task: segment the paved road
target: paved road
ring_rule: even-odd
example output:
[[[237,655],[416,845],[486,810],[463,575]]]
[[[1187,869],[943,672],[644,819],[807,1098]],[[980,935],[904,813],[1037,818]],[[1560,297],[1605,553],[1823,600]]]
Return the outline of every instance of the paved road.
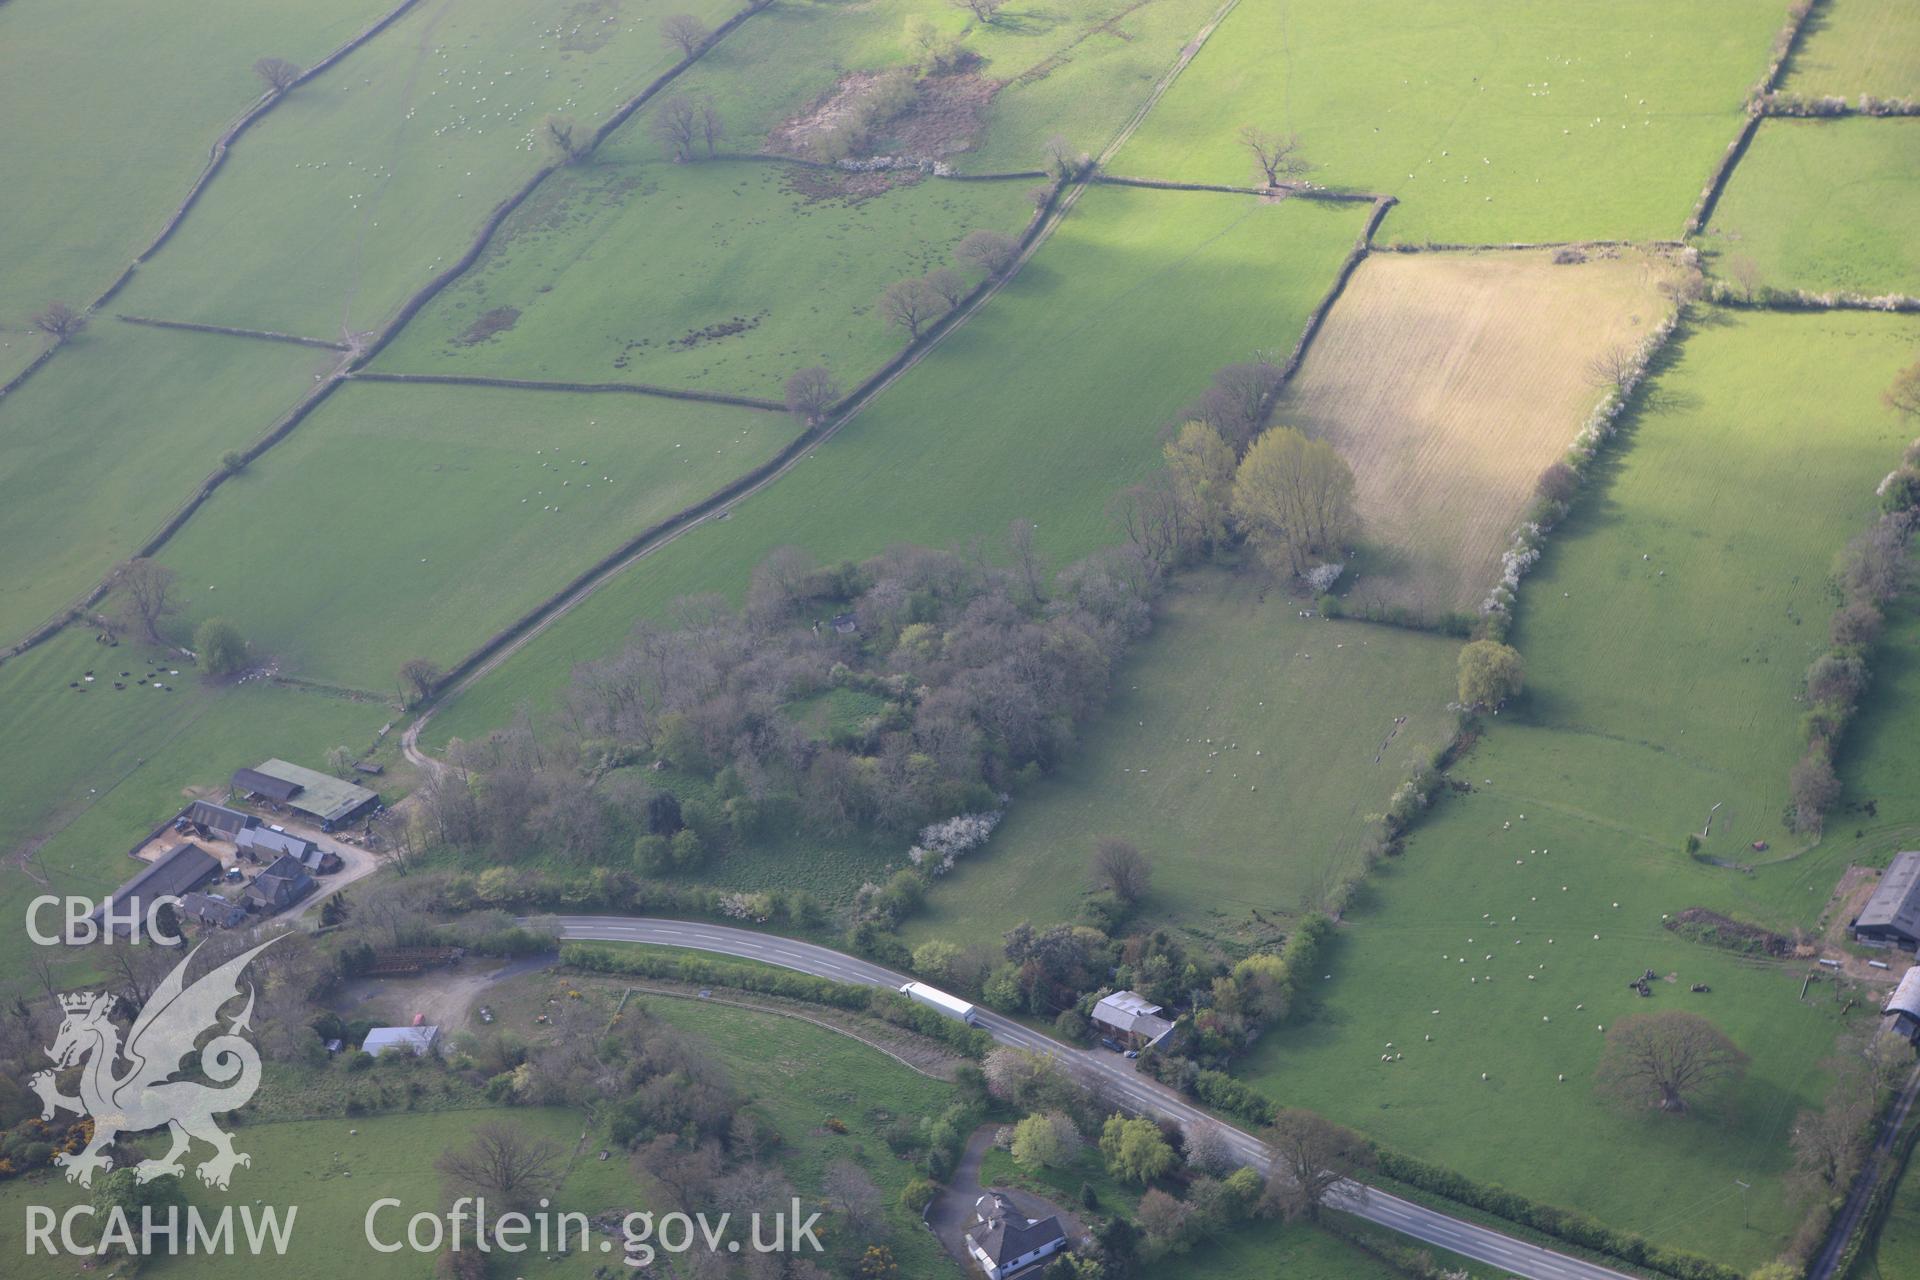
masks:
[[[896,988],[909,979],[899,973],[832,949],[772,935],[708,923],[621,916],[558,916],[564,940],[624,941],[683,947],[760,961],[843,982]],[[1629,1280],[1622,1272],[1535,1246],[1351,1181],[1336,1188],[1330,1204],[1424,1242],[1532,1280]],[[1134,1071],[1131,1063],[1109,1052],[1076,1049],[983,1008],[980,1023],[998,1042],[1052,1057],[1119,1103],[1143,1113],[1187,1123],[1220,1123],[1241,1160],[1265,1168],[1265,1150],[1254,1137],[1198,1109],[1179,1094]]]

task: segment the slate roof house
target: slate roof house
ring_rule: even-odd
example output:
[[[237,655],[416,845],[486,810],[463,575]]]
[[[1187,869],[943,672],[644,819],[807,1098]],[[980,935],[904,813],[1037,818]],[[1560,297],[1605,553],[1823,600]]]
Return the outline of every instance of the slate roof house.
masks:
[[[233,928],[245,922],[249,916],[246,908],[238,902],[203,892],[186,894],[180,902],[179,912],[181,916],[214,928]]]
[[[1912,951],[1920,944],[1920,851],[1904,851],[1896,854],[1866,905],[1851,924],[1855,938],[1859,942],[1893,945]]]
[[[298,902],[313,892],[317,886],[298,859],[286,853],[260,873],[247,887],[245,899],[249,906],[266,914],[276,913]]]
[[[1092,1020],[1101,1031],[1135,1048],[1150,1046],[1172,1030],[1173,1023],[1158,1016],[1161,1008],[1131,990],[1121,990],[1103,997],[1092,1010]]]
[[[135,910],[144,918],[151,903],[160,897],[182,897],[218,876],[222,868],[218,859],[197,844],[184,842],[146,865],[109,897],[108,904],[116,917]],[[108,905],[93,912],[93,918],[97,923],[108,911]],[[124,926],[116,922],[113,933],[125,934]]]
[[[180,813],[176,826],[182,824],[201,831],[209,838],[234,840],[243,832],[258,825],[260,819],[250,814],[202,800],[196,800]]]
[[[1056,1216],[1028,1220],[1002,1193],[990,1191],[982,1195],[976,1205],[977,1224],[964,1236],[967,1248],[989,1280],[1006,1280],[1064,1248],[1067,1241]]]

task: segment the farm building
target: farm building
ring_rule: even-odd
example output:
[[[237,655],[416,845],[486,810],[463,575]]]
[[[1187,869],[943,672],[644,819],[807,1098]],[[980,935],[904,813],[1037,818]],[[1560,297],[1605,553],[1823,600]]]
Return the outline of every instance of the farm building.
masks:
[[[234,928],[248,920],[248,912],[242,904],[210,893],[194,892],[183,896],[179,908],[180,916],[214,928]]]
[[[176,819],[176,827],[187,827],[208,838],[234,840],[244,832],[258,825],[259,819],[243,812],[199,799],[190,804]]]
[[[298,858],[290,854],[283,854],[249,884],[245,896],[248,906],[267,914],[279,912],[307,897],[318,887]]]
[[[116,917],[135,910],[143,916],[152,902],[163,897],[182,897],[217,877],[222,869],[220,861],[197,844],[184,843],[167,852],[146,866],[111,895],[106,906],[95,910],[93,918],[97,923],[110,908]],[[125,927],[116,924],[115,933]]]
[[[1134,992],[1123,990],[1106,995],[1092,1009],[1092,1019],[1102,1033],[1109,1035],[1134,1048],[1142,1048],[1152,1045],[1172,1030],[1173,1024],[1158,1016],[1162,1008]]]
[[[362,1046],[364,1051],[376,1057],[388,1052],[408,1051],[417,1056],[425,1056],[433,1050],[438,1038],[438,1026],[421,1026],[376,1028],[369,1032]]]
[[[965,1236],[967,1248],[990,1280],[1001,1280],[1017,1273],[1064,1248],[1067,1242],[1057,1217],[1051,1216],[1040,1219],[1027,1219],[1002,1192],[990,1191],[981,1196],[976,1204],[977,1223]]]
[[[1883,1031],[1899,1035],[1911,1044],[1920,1044],[1920,964],[1907,971],[1883,1008]]]
[[[1913,951],[1920,943],[1920,851],[1905,851],[1896,854],[1864,908],[1852,923],[1853,934],[1858,942],[1892,945]]]
[[[291,856],[305,864],[306,854],[315,847],[312,842],[286,832],[266,827],[254,827],[240,833],[234,842],[242,859],[251,862],[270,863],[282,856]]]
[[[327,831],[370,813],[380,804],[377,793],[343,780],[275,758],[249,769],[244,768],[235,772],[230,781],[234,790],[274,804],[283,804],[294,812],[310,818]]]

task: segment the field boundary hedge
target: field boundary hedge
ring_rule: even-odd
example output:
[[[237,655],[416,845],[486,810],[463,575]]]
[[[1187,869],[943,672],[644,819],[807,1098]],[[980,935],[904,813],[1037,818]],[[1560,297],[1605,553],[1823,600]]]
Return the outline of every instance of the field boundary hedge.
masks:
[[[1766,118],[1765,101],[1775,90],[1819,0],[1799,0],[1788,11],[1788,22],[1775,37],[1771,60],[1761,78],[1748,95],[1742,126],[1710,175],[1693,211],[1683,226],[1683,234],[1688,237],[1696,235],[1705,227],[1735,168],[1748,149],[1762,120]]]
[[[206,323],[174,320],[118,313],[115,318],[124,323],[140,326],[277,342],[314,347],[343,352],[351,350],[346,344],[322,339],[274,331],[243,328]]]
[[[384,349],[422,307],[476,262],[506,218],[561,164],[554,162],[542,166],[522,187],[497,204],[462,257],[409,298],[367,347],[305,394],[292,409],[241,455],[244,466],[281,440],[340,385]],[[162,246],[223,162],[229,143],[294,88],[321,73],[396,21],[419,0],[407,0],[307,71],[286,91],[264,98],[216,141],[213,159],[161,233],[100,298],[88,307],[89,316],[123,287],[138,266]],[[622,105],[597,131],[583,159],[612,131],[748,17],[766,7],[772,0],[755,0],[707,37],[700,46]],[[44,623],[0,653],[0,662],[23,653],[54,635],[80,612],[101,598],[108,588],[110,574],[93,583]],[[232,471],[224,468],[212,474],[129,558],[148,557],[163,546]],[[64,344],[56,343],[0,390],[0,396],[11,391]]]
[[[1332,307],[1343,292],[1353,273],[1372,250],[1373,239],[1387,212],[1398,200],[1392,196],[1380,196],[1373,199],[1373,209],[1356,242],[1337,272],[1331,285],[1319,304],[1309,315],[1302,332],[1281,372],[1266,409],[1269,414],[1279,395],[1295,375]]]
[[[1092,180],[1099,184],[1163,190],[1228,193],[1283,199],[1301,199],[1334,203],[1376,203],[1380,200],[1390,198],[1377,193],[1339,191],[1325,188],[1296,186],[1283,184],[1267,188],[1169,180],[1117,175],[1099,174]]]
[[[132,278],[138,267],[148,261],[168,240],[223,165],[230,146],[259,119],[273,109],[295,89],[313,79],[374,38],[413,8],[420,0],[403,0],[396,6],[298,76],[285,90],[265,92],[218,136],[198,177],[154,238],[83,311],[88,318],[113,299]],[[1,388],[0,399],[11,393],[65,344],[58,341]],[[24,644],[1,656],[10,656],[31,645]]]
[[[596,393],[620,393],[689,401],[712,403],[785,414],[788,409],[778,401],[724,393],[677,389],[638,383],[591,383],[521,379],[471,375],[358,371],[347,374],[348,380],[371,383],[458,385],[522,390]]]

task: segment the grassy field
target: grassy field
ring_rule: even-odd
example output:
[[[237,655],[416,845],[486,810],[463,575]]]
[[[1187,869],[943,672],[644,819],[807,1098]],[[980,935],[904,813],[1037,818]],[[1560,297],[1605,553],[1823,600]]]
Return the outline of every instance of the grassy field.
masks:
[[[1671,308],[1657,287],[1673,270],[1661,257],[1630,251],[1598,251],[1586,262],[1556,266],[1547,253],[1372,254],[1356,272],[1276,410],[1276,419],[1329,439],[1356,470],[1364,549],[1349,602],[1399,605],[1429,617],[1476,608],[1497,579],[1512,530],[1531,501],[1539,471],[1562,455],[1601,394],[1586,366],[1596,355],[1617,347],[1634,348]]]
[[[0,327],[9,346],[0,350],[0,367],[39,339],[23,332],[29,316],[55,297],[78,306],[96,296],[158,231],[197,175],[218,133],[256,99],[264,87],[250,69],[256,58],[271,54],[309,65],[391,7],[397,0],[304,1],[264,6],[243,0],[208,0],[187,24],[169,7],[123,0],[75,6],[56,0],[16,0],[0,9],[0,116],[16,124],[0,135],[0,166],[14,190],[7,203],[8,233],[0,247]],[[75,109],[73,95],[84,86],[85,109]]]
[[[233,769],[276,756],[318,767],[332,746],[368,749],[393,712],[383,705],[255,683],[237,687],[211,688],[174,658],[128,641],[113,649],[99,646],[84,629],[72,629],[0,667],[0,706],[6,707],[9,733],[0,739],[0,768],[10,780],[0,818],[0,917],[21,921],[28,898],[47,892],[98,895],[128,878],[131,866],[124,855],[147,831],[186,804],[188,788],[222,788]],[[0,964],[15,960],[29,943],[20,928],[0,930]],[[173,692],[133,686],[156,662],[163,663],[161,679]],[[133,673],[125,691],[112,690],[122,670]],[[403,774],[384,783],[393,793],[408,785]],[[392,764],[391,739],[381,758]],[[82,695],[68,686],[75,681],[88,690]]]
[[[1831,120],[1770,119],[1764,123],[1716,207],[1704,242],[1718,276],[1739,280],[1742,269],[1754,269],[1763,283],[1775,288],[1848,291],[1865,294],[1920,293],[1920,246],[1910,230],[1920,216],[1920,118]]]
[[[513,0],[478,0],[457,6],[422,4],[370,44],[291,96],[250,134],[178,233],[117,302],[127,312],[333,337],[382,326],[404,298],[466,249],[487,213],[548,159],[535,136],[550,112],[573,116],[583,135],[680,57],[660,39],[659,26],[669,9],[590,0],[559,10],[530,8]],[[698,0],[679,7],[715,23],[734,10],[730,0]]]
[[[1920,1175],[1914,1172],[1915,1166],[1910,1162],[1890,1206],[1878,1236],[1847,1275],[1850,1280],[1894,1280],[1920,1272]]]
[[[1057,776],[1019,795],[991,842],[939,883],[908,935],[993,943],[1021,917],[1040,925],[1075,916],[1096,838],[1112,834],[1135,842],[1154,863],[1154,888],[1141,909],[1148,918],[1234,945],[1271,939],[1276,928],[1359,866],[1365,814],[1380,812],[1414,760],[1426,761],[1453,733],[1448,711],[1457,643],[1445,638],[1354,623],[1299,618],[1299,602],[1266,588],[1258,573],[1207,572],[1184,579],[1166,599],[1156,631],[1116,676],[1114,699],[1081,750]]]
[[[1814,96],[1830,94],[1853,98],[1864,93],[1895,98],[1920,93],[1920,11],[1904,0],[1825,0],[1817,9],[1791,63],[1784,87],[1789,91]]]
[[[1661,1240],[1747,1266],[1772,1253],[1794,1220],[1780,1185],[1793,1113],[1817,1102],[1840,1013],[1833,986],[1819,983],[1800,1001],[1800,968],[1755,963],[1684,941],[1661,928],[1662,917],[1697,904],[1783,929],[1813,924],[1853,846],[1841,837],[1803,853],[1780,825],[1786,770],[1798,752],[1799,678],[1833,604],[1824,581],[1832,554],[1869,518],[1874,484],[1898,452],[1903,431],[1875,397],[1920,333],[1910,319],[1832,314],[1719,316],[1686,338],[1609,467],[1524,588],[1517,642],[1529,664],[1529,694],[1455,771],[1476,793],[1447,800],[1376,883],[1370,905],[1349,917],[1317,1020],[1270,1035],[1249,1064],[1249,1076],[1273,1096],[1321,1109],[1405,1149]],[[1754,1058],[1744,1085],[1691,1118],[1622,1114],[1596,1101],[1588,1085],[1607,1025],[1626,1013],[1678,1004],[1708,1015]],[[1681,844],[1714,811],[1707,855],[1764,862],[1748,845],[1765,839],[1772,861],[1746,876],[1687,858]],[[1666,977],[1649,1006],[1625,986],[1648,967]],[[1753,1183],[1748,1230],[1733,1178]],[[1691,982],[1710,984],[1711,996],[1688,996]],[[1378,1062],[1387,1042],[1406,1060]]]
[[[887,284],[953,263],[952,247],[970,231],[987,228],[1016,235],[1032,215],[1026,183],[901,182],[869,198],[855,185],[872,180],[766,164],[717,161],[693,165],[607,164],[560,174],[511,218],[477,266],[412,322],[380,360],[380,368],[594,382],[629,381],[780,399],[785,378],[801,366],[826,365],[851,388],[897,353],[907,334],[884,323],[874,303]],[[516,314],[509,328],[477,338],[475,323],[509,309]]]
[[[1046,139],[1057,134],[1090,152],[1098,150],[1114,135],[1217,7],[1216,0],[1067,0],[1044,6],[1007,6],[998,22],[983,26],[941,0],[875,0],[852,7],[821,0],[782,0],[712,51],[675,86],[677,91],[713,97],[726,123],[730,150],[761,151],[784,122],[804,116],[849,74],[893,69],[913,62],[904,31],[908,17],[927,17],[946,35],[958,35],[980,61],[964,75],[939,77],[929,84],[930,110],[901,137],[879,139],[883,151],[939,155],[966,173],[1026,170],[1042,167]],[[622,160],[658,158],[661,148],[648,131],[650,108],[609,141],[607,157]]]
[[[641,529],[694,502],[779,449],[798,428],[786,414],[640,396],[421,385],[357,384],[342,389],[289,439],[225,488],[167,549],[162,559],[178,569],[188,605],[179,626],[216,612],[237,623],[262,652],[280,657],[291,674],[391,692],[400,662],[426,655],[446,667]]]
[[[310,387],[314,373],[329,367],[334,353],[316,349],[141,328],[106,320],[96,324],[0,405],[0,545],[7,549],[0,571],[0,637],[10,643],[38,626],[152,535],[163,521],[219,464],[222,453],[251,444]]]
[[[226,1205],[258,1205],[297,1209],[288,1254],[270,1259],[273,1271],[292,1280],[332,1280],[348,1264],[355,1276],[412,1280],[431,1271],[432,1260],[409,1250],[384,1255],[367,1246],[363,1222],[374,1200],[394,1196],[404,1206],[386,1209],[376,1221],[383,1241],[402,1238],[408,1216],[440,1211],[440,1179],[432,1161],[441,1151],[464,1145],[476,1124],[496,1119],[571,1150],[582,1129],[581,1117],[564,1109],[527,1109],[384,1115],[247,1126],[235,1134],[237,1147],[252,1156],[252,1165],[238,1172],[232,1193],[206,1190],[193,1176],[183,1180],[189,1202],[215,1215]],[[27,1204],[45,1204],[57,1210],[84,1200],[88,1193],[54,1176],[16,1179],[0,1184],[0,1251],[10,1258],[9,1274],[27,1280],[73,1276],[79,1268],[73,1258],[28,1257],[19,1230]],[[555,1202],[559,1210],[592,1213],[626,1204],[599,1162],[582,1162],[573,1166]],[[155,1259],[141,1270],[142,1275],[234,1277],[258,1274],[263,1261],[244,1252]],[[624,1164],[615,1167],[626,1181]]]
[[[432,725],[431,741],[499,725],[518,703],[551,697],[576,663],[614,649],[638,614],[657,611],[676,596],[707,591],[744,592],[751,568],[774,546],[796,543],[823,559],[872,554],[894,540],[950,545],[976,535],[997,541],[1014,517],[1038,519],[1037,550],[1054,564],[1076,558],[1116,538],[1103,508],[1112,494],[1154,464],[1160,426],[1202,388],[1214,367],[1293,340],[1361,226],[1361,211],[1300,203],[1269,205],[1241,197],[1103,187],[1090,192],[1043,250],[991,304],[864,413],[775,485],[624,574],[451,705]]]
[[[1715,0],[1683,6],[1640,0],[1605,7],[1506,0],[1479,6],[1470,25],[1444,0],[1239,6],[1115,160],[1116,172],[1215,182],[1247,182],[1254,167],[1236,135],[1245,124],[1298,135],[1316,183],[1396,194],[1403,200],[1382,228],[1385,237],[1465,243],[1676,236],[1713,166],[1740,126],[1743,98],[1766,64],[1769,43],[1786,18],[1779,0]]]

